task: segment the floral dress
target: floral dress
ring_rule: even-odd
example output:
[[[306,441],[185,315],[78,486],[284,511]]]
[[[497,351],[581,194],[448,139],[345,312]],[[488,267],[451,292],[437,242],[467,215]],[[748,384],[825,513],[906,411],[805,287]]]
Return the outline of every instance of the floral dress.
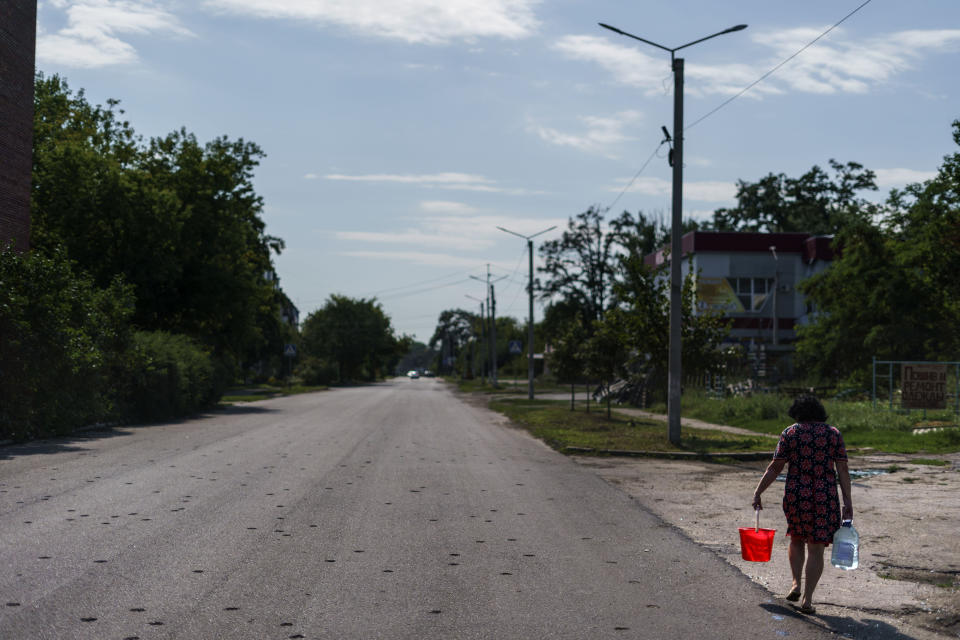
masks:
[[[798,423],[789,427],[782,432],[773,458],[785,460],[789,463],[783,505],[783,510],[788,523],[787,535],[804,542],[830,544],[834,533],[841,525],[841,513],[838,495],[835,462],[848,460],[842,435],[836,428],[824,423]]]

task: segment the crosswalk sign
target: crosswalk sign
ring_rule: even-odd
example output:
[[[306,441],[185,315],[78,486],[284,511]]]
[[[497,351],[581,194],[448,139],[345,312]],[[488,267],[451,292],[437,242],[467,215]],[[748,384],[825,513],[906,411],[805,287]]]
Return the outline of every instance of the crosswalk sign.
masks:
[[[291,358],[295,357],[297,353],[296,346],[293,344],[286,344],[284,347],[284,355]]]
[[[513,355],[518,355],[523,353],[522,343],[518,340],[510,340],[509,343],[509,353]]]

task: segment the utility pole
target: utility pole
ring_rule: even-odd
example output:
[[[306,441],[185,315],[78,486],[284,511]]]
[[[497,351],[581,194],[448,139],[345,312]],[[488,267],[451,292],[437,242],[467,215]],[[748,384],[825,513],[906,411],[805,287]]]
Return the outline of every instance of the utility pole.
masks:
[[[529,281],[528,285],[529,303],[528,330],[528,399],[534,400],[534,379],[535,375],[534,354],[534,289],[533,285],[534,281],[533,258],[533,238],[556,228],[556,225],[549,228],[529,236],[524,236],[520,234],[499,226],[497,228],[505,232],[525,239],[527,242],[529,262]]]
[[[673,168],[670,267],[669,357],[668,366],[668,437],[672,444],[679,445],[681,436],[681,365],[682,361],[681,324],[682,279],[681,275],[682,249],[681,243],[682,223],[683,129],[683,113],[684,59],[674,56],[677,51],[720,35],[745,29],[748,25],[742,24],[674,48],[667,47],[626,32],[607,24],[599,23],[601,27],[669,52],[671,56],[671,66],[674,73],[674,115],[673,146],[670,161]]]
[[[487,287],[487,309],[490,315],[490,327],[488,332],[490,347],[491,376],[491,385],[497,387],[496,333],[495,318],[495,300],[494,283],[507,277],[503,276],[491,281],[490,266],[488,262],[487,267],[486,283]],[[484,283],[484,280],[476,276],[469,277]]]
[[[490,282],[489,286],[490,302],[491,328],[491,354],[492,374],[491,378],[494,389],[498,386],[497,371],[497,356],[496,352],[497,346],[496,336],[495,311],[496,306],[494,284]]]
[[[484,339],[485,337],[486,319],[484,301],[468,294],[465,294],[465,297],[480,303],[480,325],[481,329],[480,334],[481,343],[485,345]],[[486,375],[487,358],[484,358],[483,366],[481,368],[481,375],[482,381],[485,385]]]

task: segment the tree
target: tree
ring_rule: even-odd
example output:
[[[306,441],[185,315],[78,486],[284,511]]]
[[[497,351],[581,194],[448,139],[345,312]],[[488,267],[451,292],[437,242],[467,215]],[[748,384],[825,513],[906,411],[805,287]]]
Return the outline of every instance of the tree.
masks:
[[[438,371],[445,371],[444,359],[448,357],[456,359],[472,337],[479,334],[479,324],[480,320],[478,315],[462,309],[452,309],[441,312],[434,332],[428,344],[431,351],[438,351],[439,364]],[[448,369],[452,371],[452,367]]]
[[[588,335],[579,316],[574,316],[570,322],[564,326],[554,342],[553,349],[549,356],[550,366],[553,370],[559,382],[569,383],[571,387],[571,412],[575,409],[575,385],[582,380],[585,369],[584,356],[581,348]]]
[[[636,256],[639,260],[662,247],[669,237],[670,231],[661,216],[646,215],[642,212],[633,215],[625,211],[610,222],[607,229],[603,228],[603,214],[594,207],[568,220],[568,228],[559,239],[543,243],[540,250],[545,264],[537,270],[547,275],[543,281],[537,280],[535,284],[542,299],[551,301],[545,314],[544,328],[548,339],[553,339],[561,334],[575,316],[579,316],[588,336],[593,330],[593,322],[601,319],[613,300],[613,290],[619,275],[619,262],[622,256]],[[694,230],[698,226],[694,220],[684,223],[684,231]]]
[[[799,285],[816,311],[812,324],[798,328],[797,356],[802,371],[827,380],[844,379],[862,385],[867,383],[872,356],[895,360],[956,359],[960,349],[960,288],[955,277],[960,264],[960,153],[946,157],[935,179],[891,193],[883,217],[876,222],[869,216],[854,217],[834,240],[839,253],[830,268]],[[960,146],[960,120],[954,123],[954,141]]]
[[[412,343],[412,339],[406,336],[398,338],[395,334],[389,318],[376,300],[356,299],[334,294],[326,302],[322,308],[310,314],[303,323],[302,336],[302,349],[306,357],[316,358],[334,363],[337,369],[336,380],[340,382],[366,380],[374,380],[393,368]]]
[[[713,224],[718,231],[805,232],[823,235],[833,235],[844,225],[851,213],[861,209],[862,203],[855,198],[858,191],[877,189],[874,172],[855,162],[842,164],[832,159],[828,162],[834,173],[833,178],[817,165],[799,178],[791,178],[782,173],[776,174],[771,173],[754,183],[738,180],[738,207],[714,211]]]
[[[557,297],[564,301],[568,309],[575,310],[581,317],[586,327],[592,327],[592,322],[600,319],[608,304],[615,261],[615,246],[618,240],[617,234],[602,229],[603,213],[592,207],[586,211],[568,220],[568,227],[559,239],[544,242],[539,249],[545,265],[537,270],[547,276],[543,281],[537,280],[535,284],[542,299],[548,300]]]
[[[638,254],[623,256],[620,262],[620,273],[615,290],[616,305],[608,312],[604,320],[620,337],[624,362],[623,368],[637,382],[662,394],[666,392],[669,351],[669,284],[665,273],[647,266]],[[720,345],[729,331],[729,322],[720,313],[698,309],[696,294],[696,274],[693,270],[691,261],[688,274],[684,281],[681,296],[681,337],[683,370],[686,375],[695,375],[713,370],[722,360]]]
[[[611,398],[610,387],[613,382],[624,373],[627,359],[624,349],[624,334],[623,329],[617,322],[621,317],[612,310],[607,313],[603,321],[596,322],[592,334],[581,346],[581,355],[587,375],[599,381],[605,391],[607,411],[607,419],[611,418]]]
[[[227,361],[250,361],[278,351],[284,334],[281,317],[284,297],[273,274],[271,253],[281,251],[283,242],[266,234],[261,216],[263,203],[252,187],[253,171],[264,154],[255,144],[221,137],[203,145],[184,129],[143,143],[112,99],[105,107],[89,105],[82,90],[74,94],[60,77],[36,75],[32,211],[34,248],[47,254],[62,246],[69,257],[101,287],[106,287],[118,275],[134,287],[136,299],[132,321],[141,328],[189,334]]]

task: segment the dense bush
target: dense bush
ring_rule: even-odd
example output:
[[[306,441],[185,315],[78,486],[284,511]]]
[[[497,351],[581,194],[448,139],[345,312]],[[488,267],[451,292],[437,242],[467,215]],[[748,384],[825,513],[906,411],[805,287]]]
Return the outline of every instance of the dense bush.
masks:
[[[87,276],[77,275],[62,252],[17,254],[8,248],[0,251],[0,439],[25,440],[67,434],[78,428],[104,421],[141,421],[184,416],[211,405],[219,399],[235,364],[213,360],[210,355],[185,336],[166,333],[133,331],[128,323],[133,309],[133,290],[118,279],[105,289],[97,288]]]
[[[116,403],[114,382],[122,367],[121,360],[129,339],[128,321],[133,303],[131,289],[116,280],[107,289],[97,289],[87,277],[76,275],[64,255],[56,250],[49,256],[17,253],[4,247],[0,252],[0,438],[21,440],[66,433],[79,426],[111,418],[115,415]]]
[[[323,358],[309,355],[302,358],[301,362],[297,367],[295,371],[295,375],[308,385],[328,385],[338,381],[338,367],[336,362],[328,358]]]
[[[157,420],[184,416],[215,404],[222,394],[225,378],[209,355],[187,336],[162,332],[138,332],[134,333],[125,362],[126,374],[123,381],[123,417],[129,420]]]

